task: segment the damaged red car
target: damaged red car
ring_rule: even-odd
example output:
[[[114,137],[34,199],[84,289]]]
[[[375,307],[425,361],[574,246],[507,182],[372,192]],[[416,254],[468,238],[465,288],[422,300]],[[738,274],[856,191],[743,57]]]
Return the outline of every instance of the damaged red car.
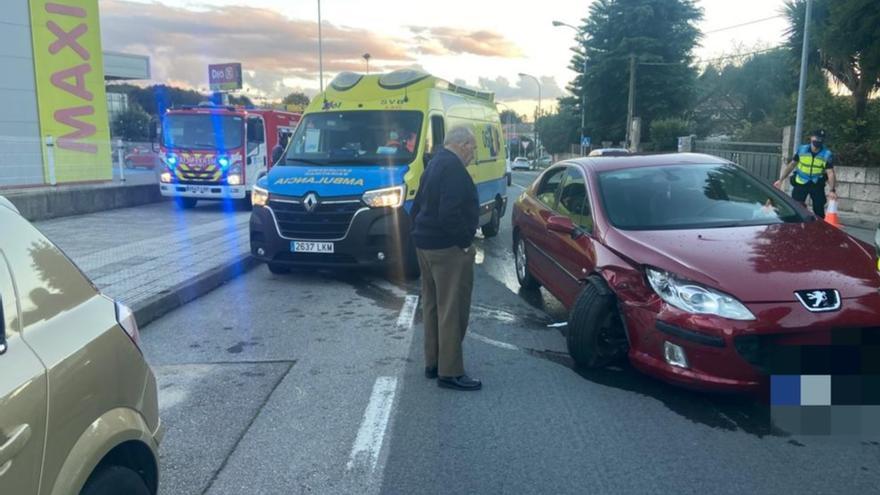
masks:
[[[817,350],[846,338],[857,352],[859,343],[880,341],[880,274],[874,248],[821,221],[781,192],[733,163],[711,156],[694,154],[589,158],[559,163],[548,169],[520,196],[513,210],[513,241],[517,278],[525,290],[543,286],[569,310],[567,343],[570,355],[581,368],[603,367],[626,356],[636,369],[670,382],[693,388],[723,391],[756,391],[766,384],[769,374],[821,373],[820,359],[803,360],[803,349]]]

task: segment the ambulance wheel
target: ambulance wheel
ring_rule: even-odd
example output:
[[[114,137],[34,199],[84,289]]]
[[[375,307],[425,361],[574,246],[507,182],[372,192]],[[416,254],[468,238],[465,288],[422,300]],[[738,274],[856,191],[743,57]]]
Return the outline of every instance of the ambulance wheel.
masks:
[[[485,238],[493,237],[497,235],[500,229],[501,218],[500,207],[496,205],[493,209],[491,218],[489,222],[481,227],[481,230]]]
[[[591,279],[584,286],[570,313],[568,325],[567,344],[569,353],[578,366],[589,369],[602,368],[626,356],[628,344],[620,314],[613,294],[602,281]]]
[[[184,197],[175,198],[175,204],[178,208],[185,209],[193,209],[197,205],[198,199],[194,198]]]
[[[269,262],[267,265],[269,270],[272,274],[279,275],[283,275],[291,273],[291,268],[288,266],[276,263]]]

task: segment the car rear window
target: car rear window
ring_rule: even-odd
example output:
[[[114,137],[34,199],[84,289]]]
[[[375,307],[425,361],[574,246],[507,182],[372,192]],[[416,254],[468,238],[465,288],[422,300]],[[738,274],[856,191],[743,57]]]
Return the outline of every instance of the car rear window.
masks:
[[[802,222],[806,220],[790,205],[778,190],[756,179],[733,164],[698,164],[645,167],[604,172],[599,174],[600,193],[608,218],[615,227],[627,230],[658,230],[733,227],[751,225],[765,225],[789,222]]]

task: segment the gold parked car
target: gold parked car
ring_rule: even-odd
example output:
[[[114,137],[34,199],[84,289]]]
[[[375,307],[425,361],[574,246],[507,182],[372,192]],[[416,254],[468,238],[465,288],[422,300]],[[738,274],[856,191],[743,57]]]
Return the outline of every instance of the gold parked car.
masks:
[[[0,495],[53,495],[156,494],[158,483],[158,445],[161,435],[155,377],[139,349],[138,327],[130,309],[102,295],[62,252],[15,211],[9,202],[0,196]]]

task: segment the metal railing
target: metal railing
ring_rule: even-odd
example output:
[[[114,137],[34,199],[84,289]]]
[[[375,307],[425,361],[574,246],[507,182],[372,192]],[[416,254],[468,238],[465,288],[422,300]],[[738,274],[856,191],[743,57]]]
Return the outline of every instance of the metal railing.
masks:
[[[783,159],[782,147],[781,143],[732,142],[722,141],[698,141],[694,142],[694,152],[708,154],[729,160],[741,166],[762,179],[772,182],[778,178]]]

